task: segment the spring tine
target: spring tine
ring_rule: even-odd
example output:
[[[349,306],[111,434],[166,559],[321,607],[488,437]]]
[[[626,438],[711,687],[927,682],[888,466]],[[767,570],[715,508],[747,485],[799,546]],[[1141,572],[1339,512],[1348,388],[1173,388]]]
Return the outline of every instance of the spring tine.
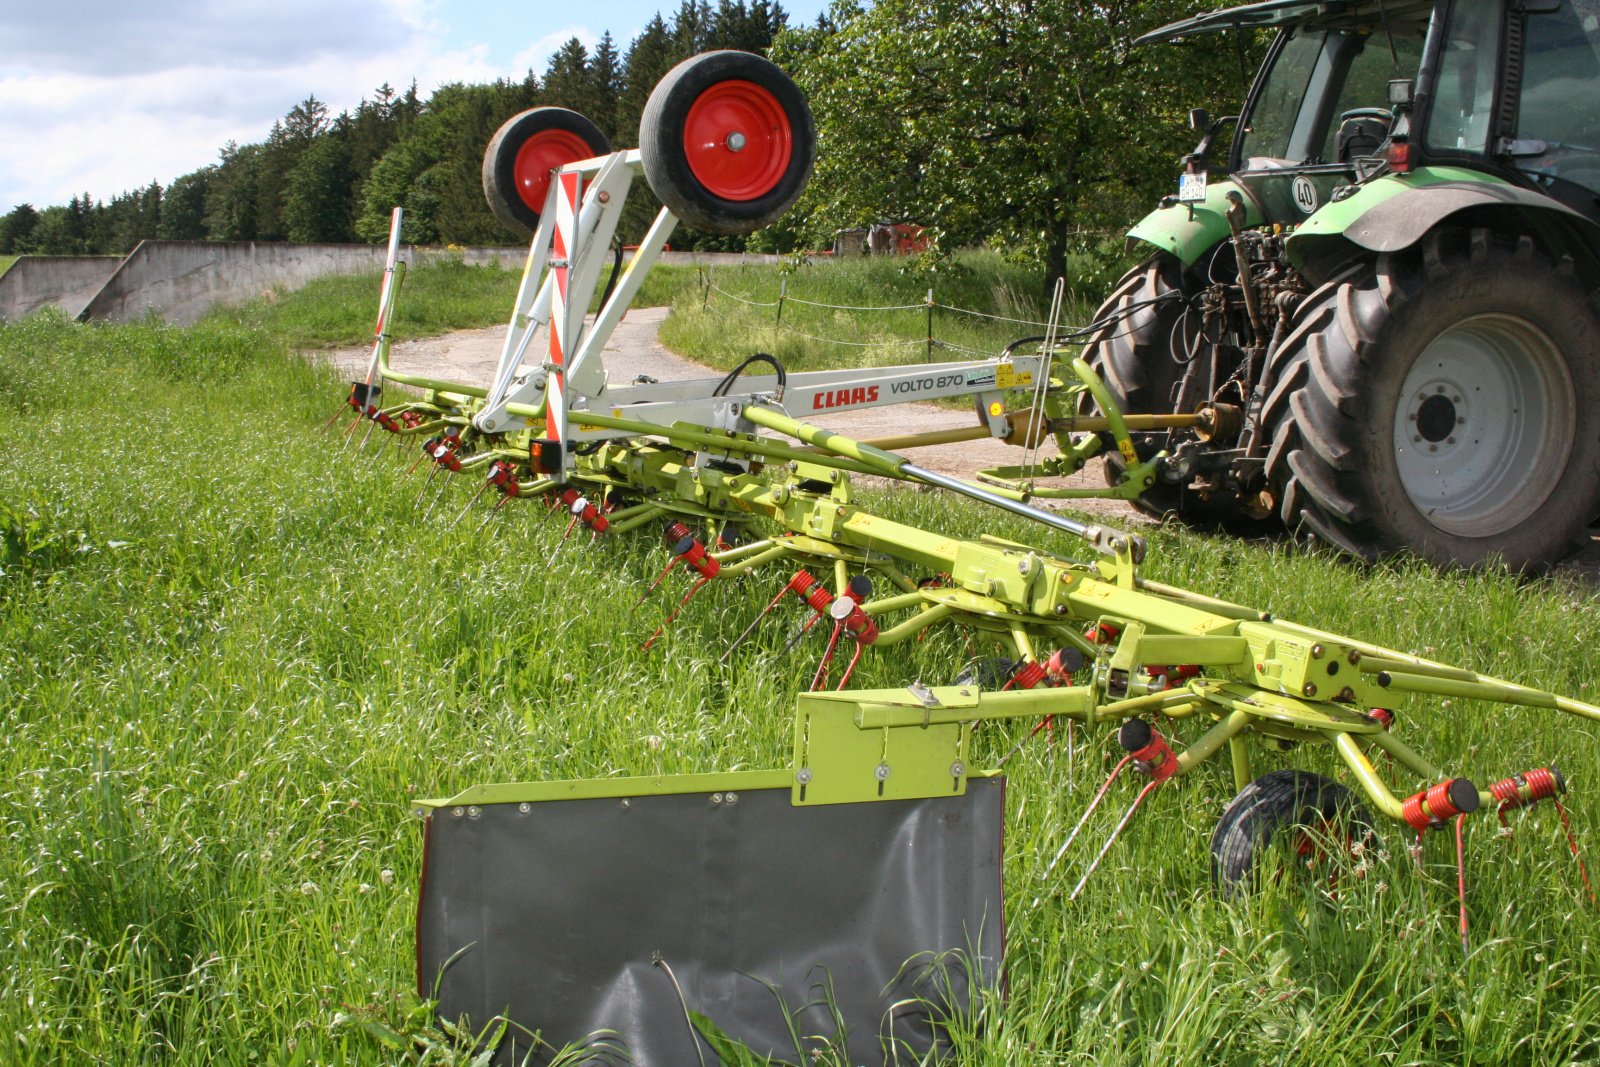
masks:
[[[1050,873],[1061,859],[1126,766],[1132,761],[1132,755],[1127,755],[1117,764],[1104,784],[1084,812],[1080,819],[1047,867],[1045,873]]]
[[[1156,779],[1147,783],[1137,796],[1104,844],[1099,852],[1068,897],[1069,901],[1075,900],[1088,880],[1146,797],[1169,779]]]
[[[509,497],[502,497],[488,512],[485,516],[484,520],[479,524],[474,533],[481,532],[495,516],[503,505],[511,498]]]
[[[362,420],[362,415],[358,414],[354,420],[342,432],[343,442],[341,445],[341,452],[346,451],[350,442],[352,433]]]
[[[683,596],[663,621],[641,647],[641,651],[647,651],[664,632],[666,627],[672,623],[681,610],[698,591],[711,581],[711,578],[702,576]]]
[[[487,480],[473,495],[462,510],[457,516],[448,526],[453,529],[460,522],[473,507],[483,495],[489,487]]]
[[[826,683],[827,671],[838,644],[839,638],[843,630],[843,621],[835,621],[825,652],[811,681],[808,691],[817,691]]]
[[[413,504],[413,508],[420,506],[423,498],[432,481],[438,474],[440,467],[436,464],[431,468],[427,477]]]
[[[678,564],[680,557],[674,556],[664,569],[660,572],[647,588],[637,599],[634,604],[635,608],[642,603],[661,583],[665,578]]]
[[[451,483],[450,477],[441,479],[441,483],[439,488],[430,502],[422,517],[424,523],[446,493]]]
[[[752,621],[727,649],[719,660],[719,665],[726,665],[732,655],[754,632],[767,615],[776,608],[785,595],[789,593],[791,586],[786,584],[779,592]]]
[[[322,425],[320,429],[325,431],[332,427],[338,420],[348,405],[341,405]]]
[[[377,425],[376,419],[369,419],[367,427],[358,446],[358,453],[364,453],[375,429]]]

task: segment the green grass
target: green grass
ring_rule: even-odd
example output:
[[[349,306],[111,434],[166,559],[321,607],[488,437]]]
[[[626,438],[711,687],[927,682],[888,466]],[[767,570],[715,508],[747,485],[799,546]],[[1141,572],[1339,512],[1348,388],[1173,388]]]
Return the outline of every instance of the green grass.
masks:
[[[0,255],[0,275],[4,274],[16,260],[18,256],[12,255]]]
[[[818,258],[787,272],[760,265],[707,267],[702,276],[678,292],[660,336],[665,346],[719,368],[731,367],[755,351],[768,351],[793,371],[993,356],[1018,337],[1042,335],[1049,310],[1040,272],[988,252],[964,253],[932,271],[918,269],[916,261],[891,257],[854,257],[836,262]],[[1121,262],[1118,257],[1076,259],[1062,318],[1064,328],[1087,323]],[[926,304],[930,288],[937,306],[930,319]],[[856,310],[899,306],[893,311]]]
[[[421,522],[399,457],[354,463],[320,427],[344,391],[331,375],[293,354],[308,335],[361,334],[363,319],[312,326],[298,295],[182,330],[149,324],[87,328],[47,315],[0,327],[0,566],[0,944],[3,1063],[395,1063],[417,1058],[385,1043],[383,1026],[422,1034],[408,1000],[421,837],[407,802],[483,782],[784,766],[793,696],[810,675],[812,653],[771,661],[780,626],[726,669],[715,664],[734,623],[751,617],[781,578],[709,586],[656,655],[632,652],[657,617],[631,604],[663,561],[653,536],[569,546],[551,569],[558,524],[516,507],[487,529]],[[1542,809],[1507,840],[1479,818],[1467,839],[1473,954],[1464,960],[1454,927],[1454,870],[1441,834],[1418,873],[1392,827],[1369,875],[1331,901],[1286,885],[1245,904],[1223,903],[1208,889],[1206,839],[1233,789],[1221,769],[1204,768],[1152,799],[1076,903],[1064,900],[1090,848],[1043,872],[1112,760],[1112,740],[1079,733],[1074,761],[1036,740],[1008,765],[1008,997],[958,1028],[959,1063],[1574,1064],[1600,1060],[1600,915],[1582,893],[1552,811]],[[1413,566],[1362,569],[1291,550],[1159,530],[1147,575],[1400,647],[1594,700],[1600,607],[1587,583],[1441,575]],[[1556,714],[1445,701],[1400,707],[1401,736],[1453,770],[1481,778],[1555,761],[1570,775],[1573,819],[1592,862],[1600,765],[1596,726]],[[960,537],[989,531],[1071,551],[1059,536],[931,493],[872,496],[883,513]],[[860,685],[949,679],[975,649],[943,630],[917,646],[867,658]],[[1265,753],[1260,762],[1339,773],[1321,750]],[[993,762],[1021,727],[982,730],[976,762]],[[1129,797],[1120,788],[1088,834],[1096,847]],[[468,490],[455,485],[440,510],[459,510]]]

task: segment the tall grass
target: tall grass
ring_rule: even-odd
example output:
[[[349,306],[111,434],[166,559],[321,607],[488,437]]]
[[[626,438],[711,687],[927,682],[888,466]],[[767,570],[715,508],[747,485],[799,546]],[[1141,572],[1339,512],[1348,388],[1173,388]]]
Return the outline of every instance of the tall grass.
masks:
[[[0,275],[3,275],[16,260],[18,256],[12,255],[0,255]]]
[[[660,337],[668,347],[719,367],[730,367],[758,349],[773,354],[791,370],[955,360],[996,355],[1009,341],[1044,334],[1049,304],[1040,272],[991,252],[969,252],[937,264],[895,257],[853,257],[842,260],[804,260],[787,270],[761,265],[705,268],[694,284],[678,291]],[[1119,257],[1086,256],[1075,259],[1061,322],[1068,328],[1087,323],[1121,261]],[[927,308],[930,291],[936,308]]]
[[[531,507],[508,508],[487,528],[448,522],[470,491],[454,484],[431,522],[421,521],[400,456],[358,462],[318,429],[343,392],[327,373],[296,356],[313,294],[193,326],[84,327],[47,315],[0,327],[0,526],[29,528],[0,563],[0,947],[0,1061],[11,1063],[388,1063],[421,1057],[376,1022],[408,1019],[420,836],[407,802],[485,782],[784,766],[794,694],[808,679],[818,648],[777,659],[780,625],[721,668],[720,650],[780,578],[708,586],[656,652],[635,651],[667,604],[631,605],[663,561],[653,536],[569,544],[551,567],[560,527]],[[1115,755],[1108,735],[1078,732],[1072,749],[1037,738],[1007,765],[1008,994],[956,1024],[960,1063],[1541,1064],[1600,1060],[1600,929],[1549,809],[1513,819],[1514,838],[1479,818],[1467,837],[1471,955],[1455,936],[1453,860],[1444,840],[1430,840],[1418,872],[1399,832],[1386,828],[1367,875],[1333,898],[1286,883],[1242,904],[1221,901],[1208,889],[1206,839],[1233,789],[1224,770],[1207,767],[1156,794],[1076,902],[1064,896],[1129,796],[1119,789],[1082,850],[1046,867]],[[1290,550],[1156,530],[1149,576],[1594,700],[1600,608],[1583,582],[1439,575],[1419,567],[1360,568]],[[1455,772],[1487,777],[1554,761],[1569,774],[1574,825],[1592,847],[1600,766],[1595,725],[1554,714],[1442,700],[1399,709],[1402,735]],[[870,495],[883,513],[958,537],[991,532],[1074,553],[1065,538],[931,493]],[[860,685],[945,681],[984,647],[942,630],[922,643],[867,658]],[[1261,751],[1258,770],[1289,764],[1339,775],[1323,750]],[[1027,726],[982,728],[975,761],[992,764]]]

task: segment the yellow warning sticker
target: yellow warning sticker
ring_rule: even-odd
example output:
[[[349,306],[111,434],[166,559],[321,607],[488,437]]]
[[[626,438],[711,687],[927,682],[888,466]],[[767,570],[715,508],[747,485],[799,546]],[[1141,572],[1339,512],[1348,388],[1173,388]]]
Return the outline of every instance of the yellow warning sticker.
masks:
[[[1033,373],[1028,371],[1018,372],[1013,364],[1003,363],[996,365],[996,386],[1001,389],[1008,389],[1033,384]]]
[[[988,410],[990,415],[994,417],[998,417],[1003,413],[1004,408],[1002,403],[997,401],[989,403]]]

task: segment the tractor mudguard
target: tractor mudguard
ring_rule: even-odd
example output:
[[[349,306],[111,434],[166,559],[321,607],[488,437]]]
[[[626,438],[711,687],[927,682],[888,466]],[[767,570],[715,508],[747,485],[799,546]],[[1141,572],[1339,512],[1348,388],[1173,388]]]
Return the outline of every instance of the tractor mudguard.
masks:
[[[1356,188],[1354,193],[1319,210],[1288,238],[1284,248],[1291,263],[1315,278],[1323,275],[1318,265],[1342,261],[1349,244],[1374,253],[1396,252],[1416,244],[1428,232],[1454,215],[1473,209],[1504,208],[1523,216],[1528,230],[1538,234],[1556,255],[1569,255],[1592,268],[1599,264],[1600,226],[1548,196],[1520,188],[1483,171],[1454,167],[1425,167],[1408,174],[1390,174]]]
[[[1230,205],[1225,195],[1230,191],[1238,191],[1239,187],[1231,178],[1208,184],[1205,200],[1191,205],[1170,201],[1149,214],[1127,233],[1129,241],[1142,241],[1180,258],[1185,267],[1191,266],[1200,255],[1228,236],[1231,231],[1225,215]],[[1253,201],[1246,196],[1246,226],[1259,225],[1263,220]]]

